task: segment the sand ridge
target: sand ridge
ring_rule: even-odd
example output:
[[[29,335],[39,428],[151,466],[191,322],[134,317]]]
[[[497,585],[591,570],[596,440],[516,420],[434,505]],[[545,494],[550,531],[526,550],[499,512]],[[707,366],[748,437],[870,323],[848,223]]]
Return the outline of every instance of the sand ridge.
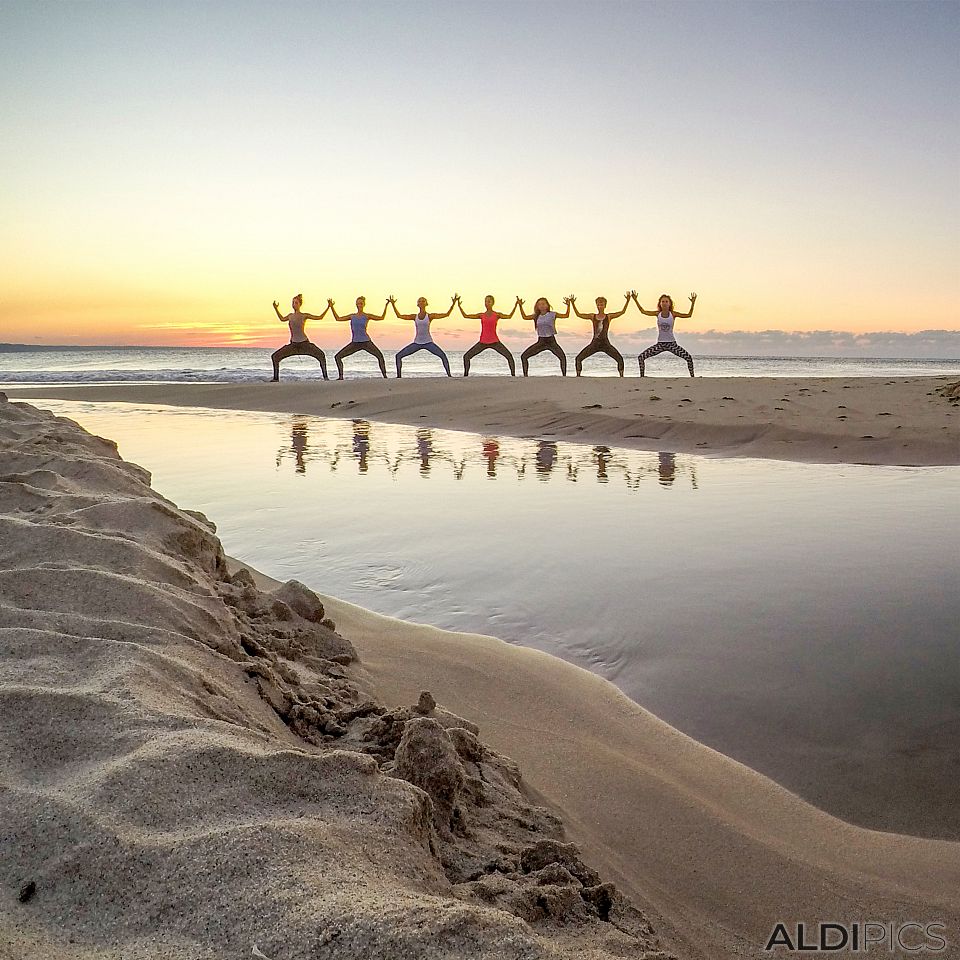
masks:
[[[915,465],[960,464],[960,397],[956,380],[950,377],[870,378],[534,378],[472,377],[465,379],[432,378],[226,384],[124,384],[91,386],[8,388],[11,397],[118,401],[357,418],[509,436],[530,436],[707,455],[746,456],[810,462]]]
[[[147,472],[118,458],[115,446],[62,419],[0,397],[0,799],[0,956],[183,958],[250,956],[254,945],[270,960],[389,957],[588,958],[667,956],[647,918],[585,862],[554,814],[531,800],[516,764],[484,743],[479,728],[419,691],[413,706],[388,708],[372,697],[355,649],[313,592],[295,581],[260,590],[247,570],[229,571],[214,527],[204,516],[179,508],[151,489]]]

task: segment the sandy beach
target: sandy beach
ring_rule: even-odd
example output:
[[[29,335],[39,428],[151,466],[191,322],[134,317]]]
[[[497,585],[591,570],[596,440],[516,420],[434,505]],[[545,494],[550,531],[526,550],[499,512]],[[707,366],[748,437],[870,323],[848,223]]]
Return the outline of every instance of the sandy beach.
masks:
[[[654,450],[814,462],[907,465],[960,464],[960,392],[953,377],[887,379],[875,378],[762,379],[742,378],[649,379],[472,377],[465,380],[440,378],[239,384],[130,384],[6,389],[10,397],[116,401],[359,418],[511,436],[534,436]]]
[[[491,639],[408,624],[229,565],[208,521],[163,499],[140,468],[120,461],[112,444],[26,406],[4,402],[0,593],[4,610],[0,683],[8,724],[3,733],[3,872],[7,893],[0,921],[8,957],[194,957],[248,955],[255,942],[268,958],[311,956],[612,956],[759,957],[775,923],[943,921],[951,946],[939,956],[960,956],[960,844],[863,830],[826,815],[757,773],[675,731],[594,675],[550,656]],[[950,401],[936,395],[939,413],[952,426]]]

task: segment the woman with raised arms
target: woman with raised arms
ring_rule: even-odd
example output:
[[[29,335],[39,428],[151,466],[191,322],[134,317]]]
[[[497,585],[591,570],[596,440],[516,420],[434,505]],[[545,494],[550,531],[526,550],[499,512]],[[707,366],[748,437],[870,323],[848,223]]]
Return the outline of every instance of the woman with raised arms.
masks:
[[[306,320],[322,320],[330,305],[319,316],[301,312],[303,297],[299,292],[292,300],[292,312],[285,316],[280,314],[278,301],[273,301],[273,307],[280,321],[289,324],[290,342],[277,350],[271,356],[273,371],[272,382],[279,382],[279,364],[285,358],[297,355],[307,355],[313,357],[319,361],[323,378],[328,380],[325,353],[308,339],[304,330]]]
[[[424,297],[420,297],[417,302],[418,313],[405,315],[397,310],[395,298],[391,295],[387,300],[392,306],[397,317],[401,319],[414,322],[415,330],[414,340],[397,352],[395,357],[397,378],[402,378],[402,361],[407,357],[421,350],[425,350],[440,358],[447,376],[452,376],[447,355],[433,340],[430,329],[432,319],[441,319],[449,316],[459,297],[455,294],[452,298],[450,308],[444,313],[434,314],[432,318],[425,312],[429,301]]]
[[[370,337],[367,330],[369,320],[382,321],[386,313],[386,301],[383,313],[379,316],[369,315],[364,312],[365,302],[365,297],[361,296],[356,299],[356,312],[348,316],[341,317],[337,315],[333,299],[327,301],[336,322],[350,322],[351,335],[352,339],[350,343],[337,352],[334,359],[338,370],[338,380],[344,380],[343,360],[347,357],[361,351],[369,353],[377,359],[383,378],[387,377],[384,357],[382,353]]]
[[[611,320],[621,317],[629,305],[633,292],[629,290],[625,295],[625,304],[621,310],[612,314],[606,313],[607,301],[602,295],[596,298],[597,313],[590,315],[581,313],[575,304],[576,298],[572,293],[568,301],[579,318],[591,320],[593,327],[593,337],[590,343],[580,351],[575,360],[576,376],[581,377],[583,361],[599,352],[605,353],[616,362],[619,376],[624,377],[624,360],[622,354],[609,342],[609,329]]]
[[[523,376],[529,376],[529,360],[543,351],[549,351],[558,358],[562,376],[566,376],[567,364],[566,356],[556,340],[556,319],[569,317],[570,307],[570,297],[564,298],[567,309],[562,315],[552,310],[548,300],[543,296],[536,301],[533,315],[527,315],[523,309],[523,300],[518,297],[518,304],[524,320],[532,320],[538,338],[536,342],[524,350],[521,356]]]
[[[466,319],[479,319],[481,323],[481,329],[480,340],[466,351],[463,358],[464,366],[464,377],[469,376],[470,364],[475,357],[486,350],[492,349],[504,357],[508,363],[511,376],[516,376],[515,362],[512,354],[499,339],[497,332],[497,324],[500,319],[511,319],[517,309],[518,300],[509,314],[505,314],[492,310],[495,300],[494,296],[488,294],[484,300],[485,312],[476,314],[465,314],[460,297],[456,298],[461,315]]]
[[[642,314],[657,318],[658,340],[656,344],[644,350],[638,357],[640,376],[645,376],[645,360],[665,351],[670,352],[686,361],[690,377],[694,377],[694,364],[692,356],[676,342],[674,331],[675,318],[691,318],[697,297],[696,293],[690,293],[690,310],[685,313],[674,313],[672,297],[666,294],[661,294],[657,311],[647,311],[639,303],[636,292],[632,290],[632,296]]]

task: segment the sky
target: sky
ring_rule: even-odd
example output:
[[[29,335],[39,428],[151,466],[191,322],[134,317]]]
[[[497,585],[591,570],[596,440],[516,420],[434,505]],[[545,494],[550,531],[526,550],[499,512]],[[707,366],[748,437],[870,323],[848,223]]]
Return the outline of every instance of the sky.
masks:
[[[584,313],[600,293],[617,309],[631,287],[649,309],[664,290],[682,305],[692,290],[700,296],[685,331],[719,336],[777,330],[909,335],[960,328],[960,4],[952,2],[554,3],[23,3],[0,0],[0,342],[278,346],[286,337],[270,306],[303,292],[307,311],[320,314],[330,297],[344,313],[361,293],[374,313],[391,293],[408,314],[421,294],[441,313],[459,291],[469,312],[478,312],[488,291],[506,313],[520,295],[528,308],[543,294],[556,306],[572,291]],[[435,324],[435,337],[455,349],[474,342],[477,324],[455,315]],[[374,328],[385,348],[412,340],[411,323],[392,319]],[[324,319],[307,330],[324,347],[345,341],[344,327]],[[641,341],[651,322],[631,307],[617,329]],[[567,321],[571,339],[588,336],[584,321]]]

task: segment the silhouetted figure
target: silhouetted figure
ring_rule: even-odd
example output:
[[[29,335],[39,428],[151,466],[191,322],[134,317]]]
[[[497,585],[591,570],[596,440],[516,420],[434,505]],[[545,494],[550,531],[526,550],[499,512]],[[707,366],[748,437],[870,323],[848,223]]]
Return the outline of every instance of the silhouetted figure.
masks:
[[[464,377],[469,376],[470,365],[472,360],[481,353],[487,350],[493,350],[506,359],[512,376],[516,375],[515,363],[513,355],[509,350],[499,339],[497,332],[497,324],[500,319],[511,319],[519,303],[519,298],[510,313],[505,314],[492,310],[495,299],[492,295],[487,295],[484,300],[485,306],[485,312],[476,314],[466,314],[463,310],[461,299],[457,296],[457,304],[464,319],[481,319],[481,332],[479,341],[468,349],[463,356],[464,370]]]
[[[422,428],[417,429],[417,445],[421,463],[420,470],[421,477],[429,474],[430,470],[430,459],[433,452],[433,435],[430,429]]]
[[[379,316],[375,316],[364,313],[365,297],[361,296],[356,299],[356,312],[349,316],[341,317],[337,315],[333,299],[328,301],[329,307],[333,313],[334,319],[339,322],[350,322],[352,342],[341,349],[335,356],[335,360],[338,371],[338,380],[343,380],[343,360],[348,357],[358,352],[367,352],[377,359],[382,376],[387,377],[384,357],[382,353],[367,333],[368,321],[383,321],[386,311],[386,301],[383,313]]]
[[[558,358],[562,376],[566,376],[567,364],[566,356],[556,340],[556,319],[569,317],[570,299],[565,297],[566,313],[558,314],[550,308],[549,300],[541,296],[536,302],[533,315],[527,315],[523,309],[523,299],[517,299],[524,320],[532,320],[538,338],[536,342],[525,349],[521,355],[521,363],[524,378],[529,375],[529,359],[545,351],[550,352]]]
[[[303,300],[302,294],[297,294],[292,301],[292,312],[285,316],[280,314],[278,301],[273,301],[273,307],[280,321],[289,324],[290,342],[277,350],[271,356],[273,371],[272,382],[279,382],[279,365],[282,360],[295,355],[306,355],[317,359],[320,365],[323,378],[328,380],[325,353],[310,341],[305,333],[305,323],[307,319],[321,321],[330,307],[330,303],[320,316],[301,312]]]
[[[597,481],[604,483],[608,482],[607,466],[612,458],[612,453],[609,447],[603,446],[594,446],[593,451],[596,456],[597,466]]]
[[[676,342],[674,331],[675,318],[688,318],[692,316],[697,296],[695,292],[690,295],[690,310],[686,313],[673,313],[673,299],[667,294],[660,295],[658,311],[647,311],[640,305],[635,290],[632,295],[642,314],[657,317],[658,343],[644,350],[638,357],[640,376],[645,376],[645,361],[665,351],[670,352],[686,361],[690,376],[694,377],[694,364],[692,356]]]
[[[397,378],[402,378],[402,362],[405,358],[423,350],[427,351],[440,358],[447,376],[452,376],[448,359],[446,354],[433,340],[430,328],[432,319],[439,319],[448,317],[458,299],[456,294],[452,299],[450,308],[444,313],[434,314],[432,318],[425,312],[429,301],[424,297],[420,297],[417,302],[418,313],[403,315],[397,310],[395,298],[391,296],[387,300],[393,307],[395,313],[399,319],[412,320],[415,326],[415,336],[413,341],[396,353],[395,357]]]
[[[624,360],[622,354],[609,342],[609,329],[611,320],[617,319],[625,313],[633,295],[629,291],[625,295],[625,305],[621,310],[612,314],[606,314],[607,302],[604,296],[596,297],[597,312],[593,315],[582,314],[577,308],[574,295],[570,295],[569,302],[578,317],[591,320],[593,328],[593,337],[590,343],[579,352],[575,359],[576,376],[581,376],[584,361],[597,353],[604,353],[616,362],[619,376],[624,377]]]

